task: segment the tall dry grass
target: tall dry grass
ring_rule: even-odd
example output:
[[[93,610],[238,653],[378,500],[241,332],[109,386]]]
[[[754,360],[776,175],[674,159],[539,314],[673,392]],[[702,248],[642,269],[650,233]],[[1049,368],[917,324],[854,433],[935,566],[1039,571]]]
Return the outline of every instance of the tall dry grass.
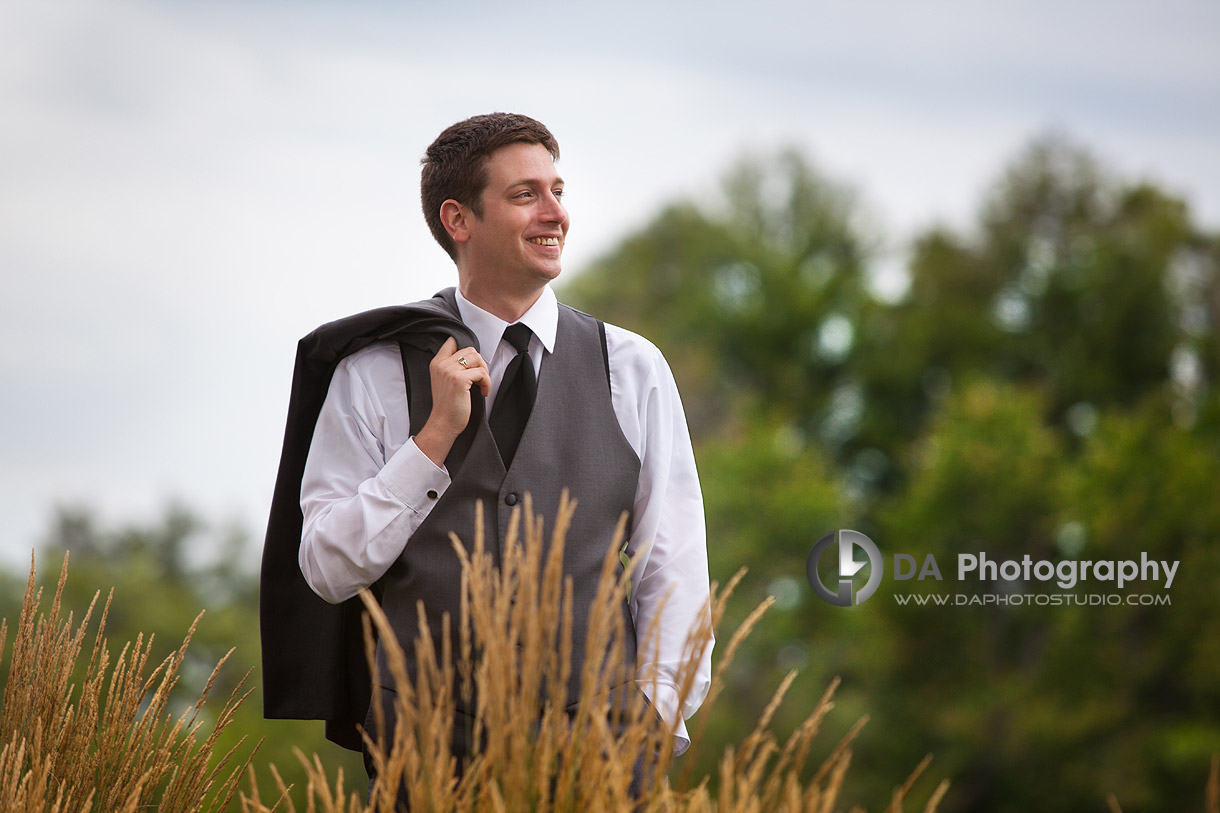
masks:
[[[194,624],[179,649],[150,671],[151,638],[127,644],[114,659],[103,635],[111,598],[107,597],[83,672],[79,671],[89,622],[97,603],[97,594],[78,625],[70,613],[61,621],[61,599],[67,574],[66,555],[50,610],[42,613],[42,589],[35,590],[35,569],[32,561],[0,708],[0,810],[33,813],[157,810],[164,811],[207,811],[227,808],[253,753],[225,774],[225,768],[235,762],[241,743],[225,755],[215,754],[217,739],[246,695],[235,694],[225,703],[208,737],[200,739],[204,725],[201,713],[222,659],[197,702],[178,717],[168,707],[194,628]],[[9,630],[6,620],[0,620],[0,655],[4,653]]]
[[[86,632],[98,597],[78,623],[60,616],[67,558],[50,608],[44,613],[32,566],[13,640],[0,713],[0,811],[209,811],[237,807],[249,813],[304,810],[343,813],[393,810],[400,789],[410,793],[415,811],[643,811],[665,813],[808,811],[840,810],[840,790],[863,719],[838,743],[816,744],[817,733],[833,705],[833,684],[798,728],[781,743],[769,725],[795,675],[785,677],[748,737],[719,756],[716,778],[692,775],[693,758],[676,770],[668,744],[673,733],[637,698],[621,711],[617,732],[610,713],[611,685],[621,663],[619,603],[627,596],[628,575],[616,575],[618,560],[608,557],[593,608],[590,651],[606,651],[606,662],[584,664],[579,706],[572,714],[562,709],[570,666],[572,585],[561,577],[562,549],[573,505],[566,502],[546,549],[539,517],[512,529],[506,560],[497,571],[476,537],[470,556],[453,540],[464,560],[463,603],[455,653],[442,640],[439,651],[424,627],[414,644],[421,668],[415,682],[408,680],[402,652],[392,652],[400,725],[392,742],[369,742],[382,773],[366,802],[363,777],[330,776],[317,756],[306,759],[307,787],[287,788],[271,766],[278,787],[264,801],[250,765],[255,751],[240,759],[241,743],[222,755],[217,740],[246,696],[240,686],[223,706],[206,738],[202,713],[212,680],[193,706],[177,717],[168,710],[194,624],[178,650],[150,671],[151,642],[139,637],[113,658],[103,635],[110,598],[106,601],[85,663]],[[461,773],[448,749],[455,693],[477,702],[476,722],[484,744]],[[700,748],[700,735],[739,646],[770,605],[766,601],[723,643],[710,694],[694,721],[692,750]],[[709,622],[689,639],[691,656],[709,646],[739,575],[714,593]],[[633,762],[639,753],[656,754],[650,784],[636,800],[628,792]],[[1209,813],[1220,813],[1220,762],[1212,761],[1203,807]],[[927,765],[927,759],[893,793],[886,810],[899,813]],[[374,629],[394,648],[385,615],[367,595],[369,644]],[[943,780],[932,792],[922,810],[935,810],[949,787]],[[0,666],[10,629],[0,620]],[[689,693],[693,671],[680,675],[680,693]],[[241,773],[249,773],[249,791],[237,792]],[[1117,798],[1109,796],[1110,810],[1122,811]]]
[[[580,700],[575,710],[565,710],[571,651],[572,584],[561,574],[565,535],[575,503],[565,500],[546,546],[541,518],[533,518],[527,501],[524,523],[514,516],[500,569],[493,568],[480,533],[469,551],[455,538],[452,543],[463,563],[463,600],[454,653],[448,635],[434,643],[422,618],[415,646],[417,677],[409,681],[403,654],[381,609],[367,593],[369,657],[374,630],[386,646],[397,691],[395,710],[399,723],[392,742],[367,741],[379,772],[366,807],[357,791],[344,792],[342,775],[330,782],[318,760],[306,761],[308,811],[393,811],[400,792],[408,793],[414,811],[469,813],[476,811],[655,811],[701,813],[705,811],[830,811],[837,808],[841,786],[851,758],[851,746],[863,719],[816,764],[813,760],[814,741],[832,705],[832,685],[797,730],[781,743],[768,727],[796,673],[784,678],[752,731],[739,745],[720,756],[714,791],[709,777],[692,775],[690,758],[682,771],[673,770],[672,732],[634,691],[624,707],[613,687],[623,674],[621,602],[626,601],[631,564],[620,576],[617,556],[608,554],[591,612],[586,653],[605,653],[605,659],[589,658],[582,666]],[[692,723],[693,752],[739,646],[771,604],[765,601],[723,644],[708,698]],[[709,646],[739,575],[715,592],[708,621],[688,638],[688,667],[678,675],[679,695],[686,697],[692,689],[698,656]],[[475,703],[475,753],[461,771],[450,751],[449,732],[458,698]],[[264,803],[255,787],[243,800],[246,812],[263,813],[270,803],[295,812],[290,792],[281,785],[275,798]],[[651,774],[637,799],[630,792],[633,765],[641,754],[653,755]],[[894,791],[888,810],[899,812],[926,762]],[[935,810],[949,783],[942,781],[923,810]],[[375,693],[374,715],[379,721],[386,712]],[[646,630],[641,643],[658,632]]]

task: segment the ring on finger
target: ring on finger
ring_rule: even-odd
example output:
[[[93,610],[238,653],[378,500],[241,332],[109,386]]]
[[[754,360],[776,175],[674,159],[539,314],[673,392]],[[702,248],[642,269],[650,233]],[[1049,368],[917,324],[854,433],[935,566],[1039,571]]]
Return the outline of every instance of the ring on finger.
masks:
[[[469,365],[465,357],[462,356],[457,359],[457,363],[465,369],[469,369]]]

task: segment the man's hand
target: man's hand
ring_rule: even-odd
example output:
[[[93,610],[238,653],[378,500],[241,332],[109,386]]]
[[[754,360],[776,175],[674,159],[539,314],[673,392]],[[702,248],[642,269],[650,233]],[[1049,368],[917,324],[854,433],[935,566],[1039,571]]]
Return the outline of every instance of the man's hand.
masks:
[[[489,369],[480,355],[472,346],[459,350],[455,338],[449,337],[429,364],[432,395],[432,407],[428,420],[415,438],[416,445],[438,466],[442,466],[455,440],[467,426],[471,412],[470,390],[476,385],[485,397],[490,394],[491,382]]]

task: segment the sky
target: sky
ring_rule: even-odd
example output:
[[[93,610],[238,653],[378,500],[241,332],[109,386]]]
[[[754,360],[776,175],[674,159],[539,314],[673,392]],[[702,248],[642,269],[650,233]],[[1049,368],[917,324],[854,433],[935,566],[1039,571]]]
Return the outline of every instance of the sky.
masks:
[[[795,145],[829,176],[854,188],[885,247],[879,264],[899,265],[907,240],[935,223],[966,230],[987,189],[1032,137],[1057,131],[1084,145],[1122,178],[1151,180],[1189,202],[1196,224],[1220,232],[1220,5],[1213,0],[996,0],[938,0],[905,4],[870,0],[583,4],[419,3],[408,0],[0,0],[0,517],[0,566],[24,568],[58,505],[90,507],[107,523],[154,521],[170,499],[190,506],[211,522],[243,525],[256,556],[274,483],[296,340],[319,324],[363,309],[422,298],[455,281],[452,263],[429,236],[418,208],[418,159],[435,135],[455,120],[498,109],[525,113],[544,121],[560,140],[570,227],[564,274],[576,274],[674,199],[710,200],[725,169],[742,154]]]

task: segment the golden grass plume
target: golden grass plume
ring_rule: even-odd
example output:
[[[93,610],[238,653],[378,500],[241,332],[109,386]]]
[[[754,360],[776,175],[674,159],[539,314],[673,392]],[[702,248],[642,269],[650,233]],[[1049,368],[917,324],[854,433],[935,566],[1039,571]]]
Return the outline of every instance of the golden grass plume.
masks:
[[[254,752],[225,776],[225,769],[236,761],[241,742],[226,754],[216,754],[217,740],[243,698],[240,686],[222,708],[210,734],[200,742],[203,707],[223,658],[196,703],[176,718],[168,707],[195,624],[177,650],[149,672],[152,641],[139,637],[113,658],[103,634],[112,595],[106,600],[81,678],[78,668],[85,647],[87,626],[97,603],[97,594],[77,626],[70,612],[61,622],[61,601],[69,563],[66,555],[49,612],[41,612],[43,589],[35,589],[35,568],[32,562],[0,704],[0,807],[32,813],[63,811],[207,811],[224,809],[234,797],[241,774]],[[9,630],[6,620],[0,620],[0,656],[4,653]]]

